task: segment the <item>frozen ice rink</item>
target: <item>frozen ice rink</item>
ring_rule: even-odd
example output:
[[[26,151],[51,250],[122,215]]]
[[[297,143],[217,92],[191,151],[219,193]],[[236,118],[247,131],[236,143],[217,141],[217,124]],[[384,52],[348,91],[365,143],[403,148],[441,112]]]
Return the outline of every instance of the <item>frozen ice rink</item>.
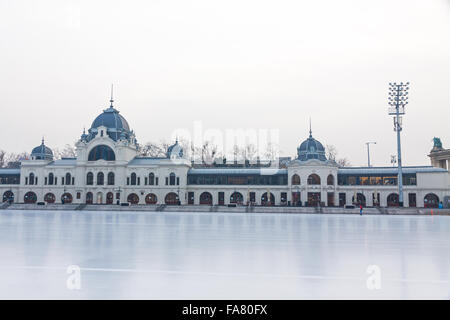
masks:
[[[450,216],[380,216],[263,214],[102,212],[0,211],[0,298],[79,299],[297,299],[353,298],[374,299],[450,298]],[[80,273],[66,273],[70,265],[80,266]],[[80,289],[69,289],[67,284],[80,283]],[[382,287],[374,289],[374,282]]]

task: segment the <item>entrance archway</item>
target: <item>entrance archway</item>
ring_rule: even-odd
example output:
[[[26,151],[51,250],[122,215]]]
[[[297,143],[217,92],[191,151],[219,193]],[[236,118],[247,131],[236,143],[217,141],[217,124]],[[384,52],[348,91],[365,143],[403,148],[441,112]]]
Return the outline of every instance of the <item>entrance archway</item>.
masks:
[[[103,194],[100,192],[98,192],[97,195],[97,204],[102,204],[103,200]]]
[[[37,196],[34,192],[30,191],[31,192],[27,192],[24,197],[24,203],[36,203],[37,201]]]
[[[399,195],[395,193],[392,193],[388,195],[387,200],[387,206],[390,207],[398,207],[399,205]]]
[[[308,198],[307,205],[310,207],[316,207],[320,205],[321,199],[321,193],[319,192],[308,192]]]
[[[157,202],[157,196],[155,194],[151,193],[149,193],[145,198],[146,205],[147,204],[156,204]]]
[[[10,201],[13,202],[14,200],[14,193],[11,191],[6,191],[5,193],[4,191],[2,202]]]
[[[131,204],[138,204],[139,202],[139,198],[137,194],[133,193],[132,193],[130,194],[129,194],[127,198],[127,202],[129,202]]]
[[[92,204],[93,202],[93,196],[92,192],[88,192],[86,195],[86,204]]]
[[[432,193],[428,193],[424,198],[424,207],[429,208],[438,208],[439,204],[439,198],[436,194]]]
[[[212,195],[208,192],[204,192],[200,195],[200,199],[199,203],[202,205],[211,205],[213,204]]]
[[[261,198],[261,205],[266,206],[271,206],[275,205],[275,197],[271,192],[270,195],[270,200],[268,197],[267,192],[263,194]]]
[[[170,192],[172,193],[168,193],[165,197],[165,203],[168,205],[175,205],[179,204],[179,202],[178,195],[176,193]]]
[[[112,192],[108,192],[106,196],[106,204],[113,204],[114,196]]]
[[[61,197],[61,202],[64,204],[72,203],[73,199],[72,195],[69,193],[64,193]]]
[[[238,192],[234,192],[230,197],[230,203],[235,204],[242,204],[243,202],[243,196],[242,194]]]
[[[54,194],[52,193],[47,193],[46,195],[45,193],[44,200],[45,202],[50,203],[54,203],[56,198]]]
[[[353,194],[352,199],[352,203],[353,203],[359,206],[360,205],[362,205],[364,208],[366,205],[366,197],[361,193],[357,193],[356,200],[355,202],[355,197]]]

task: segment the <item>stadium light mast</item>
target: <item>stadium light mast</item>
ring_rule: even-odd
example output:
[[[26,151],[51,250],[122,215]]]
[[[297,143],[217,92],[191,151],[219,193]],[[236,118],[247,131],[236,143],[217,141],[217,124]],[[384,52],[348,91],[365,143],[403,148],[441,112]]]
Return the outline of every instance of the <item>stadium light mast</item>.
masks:
[[[402,167],[401,148],[401,144],[400,133],[402,129],[402,118],[401,116],[405,114],[405,107],[408,102],[408,98],[409,82],[404,83],[400,82],[399,84],[395,83],[389,83],[389,115],[393,115],[394,125],[394,129],[397,133],[397,152],[398,174],[399,201],[399,206],[402,207],[404,202],[403,201],[403,182]]]

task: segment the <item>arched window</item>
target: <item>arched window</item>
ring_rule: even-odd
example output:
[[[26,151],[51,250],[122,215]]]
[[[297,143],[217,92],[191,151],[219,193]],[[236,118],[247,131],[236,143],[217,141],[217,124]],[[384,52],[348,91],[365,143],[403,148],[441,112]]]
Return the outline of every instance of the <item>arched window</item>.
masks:
[[[92,204],[93,202],[93,196],[92,192],[88,192],[86,195],[86,204]]]
[[[30,173],[29,176],[29,185],[34,185],[34,177],[35,179],[34,173]]]
[[[64,193],[61,197],[61,202],[64,204],[72,203],[73,199],[72,195],[69,193]]]
[[[112,192],[108,192],[106,196],[106,204],[113,204],[114,196]],[[108,176],[109,178],[109,175]]]
[[[424,207],[429,208],[438,208],[439,206],[439,198],[436,194],[432,193],[428,193],[424,198]]]
[[[36,203],[37,199],[37,197],[35,193],[31,191],[29,192],[27,192],[24,197],[24,203]]]
[[[331,173],[329,176],[328,174],[327,181],[327,185],[334,185],[334,177]]]
[[[149,185],[154,185],[154,183],[155,177],[153,173],[150,173],[149,176]]]
[[[53,185],[54,183],[54,177],[53,173],[49,173],[48,179],[48,183],[49,185]]]
[[[241,204],[243,203],[243,198],[242,194],[238,192],[234,192],[230,197],[230,203],[234,203]]]
[[[90,173],[87,173],[86,180],[86,184],[89,185],[93,185],[93,183],[94,177],[92,172],[88,172]]]
[[[66,185],[70,185],[71,183],[71,175],[70,173],[66,173],[65,182]]]
[[[14,200],[14,195],[12,191],[6,191],[5,193],[4,191],[3,198],[3,202],[9,201],[13,202]]]
[[[147,195],[145,199],[146,204],[156,204],[157,202],[157,196],[155,194],[151,193],[147,194]]]
[[[54,194],[52,193],[47,193],[44,197],[44,201],[48,203],[54,203],[56,198]]]
[[[207,192],[203,192],[200,196],[200,201],[199,201],[201,205],[212,205],[213,203],[212,197],[211,193]]]
[[[100,145],[96,146],[89,152],[88,161],[96,161],[102,159],[108,161],[115,161],[115,154],[113,150],[108,146],[104,145]]]
[[[296,174],[294,174],[291,179],[291,184],[294,185],[300,185],[300,177]]]
[[[169,184],[171,185],[175,185],[175,179],[176,177],[174,173],[170,173],[169,180]]]
[[[316,174],[311,174],[310,176],[309,174],[308,181],[308,185],[320,185],[321,183],[320,177]]]
[[[104,185],[104,176],[103,172],[99,172],[97,175],[97,185]]]
[[[131,175],[131,185],[136,185],[137,178],[135,173],[133,172]]]
[[[263,194],[261,198],[261,205],[266,206],[273,206],[275,203],[275,197],[271,192],[270,195],[270,201],[268,200],[267,192]]]
[[[110,185],[114,185],[115,183],[115,176],[113,172],[109,172],[108,174],[108,178],[106,179],[108,179],[107,184]]]
[[[131,194],[129,194],[127,198],[127,202],[131,203],[132,204],[138,204],[139,202],[139,198],[137,194],[133,193]]]
[[[387,206],[390,207],[398,207],[399,205],[399,195],[395,193],[392,193],[388,195],[387,200]]]
[[[169,205],[175,205],[179,203],[178,195],[176,193],[170,192],[172,193],[168,193],[165,197],[165,203]]]

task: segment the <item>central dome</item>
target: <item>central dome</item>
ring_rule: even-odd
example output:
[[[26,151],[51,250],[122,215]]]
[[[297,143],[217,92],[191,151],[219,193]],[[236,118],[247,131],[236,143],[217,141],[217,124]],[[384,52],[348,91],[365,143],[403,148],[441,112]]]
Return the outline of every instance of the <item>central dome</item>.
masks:
[[[114,108],[112,104],[113,100],[111,100],[111,106],[103,111],[100,115],[96,117],[91,126],[89,130],[89,134],[86,138],[87,141],[89,141],[95,137],[98,132],[97,128],[104,125],[107,129],[107,134],[112,140],[117,141],[122,138],[128,139],[131,135],[131,131],[128,123],[124,117],[120,115],[118,110]]]
[[[304,140],[301,144],[297,149],[298,153],[298,160],[302,161],[306,161],[312,159],[316,159],[322,161],[326,161],[325,149],[321,143],[317,140],[312,137],[312,133],[311,130],[308,139]]]
[[[100,126],[104,126],[108,128],[119,130],[123,130],[130,131],[129,125],[125,118],[118,113],[120,112],[111,105],[109,108],[103,111],[103,113],[98,116],[92,123],[91,128],[96,128]]]

